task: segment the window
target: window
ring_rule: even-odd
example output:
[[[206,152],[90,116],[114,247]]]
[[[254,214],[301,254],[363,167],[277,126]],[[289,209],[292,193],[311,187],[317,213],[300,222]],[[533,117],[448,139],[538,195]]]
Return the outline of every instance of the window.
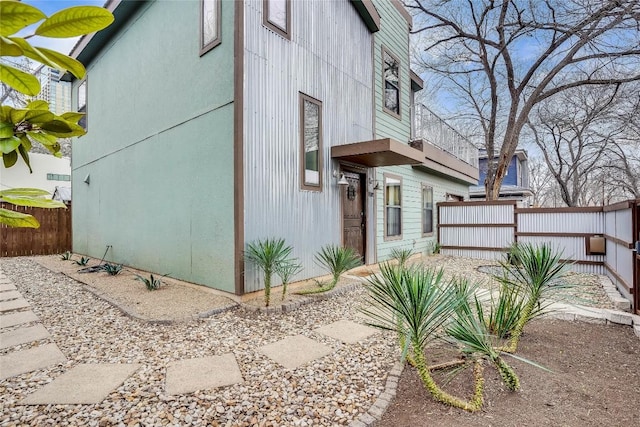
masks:
[[[200,14],[201,18],[200,27],[200,54],[201,56],[221,43],[220,24],[221,4],[220,0],[201,0],[201,5]]]
[[[382,54],[383,56],[383,68],[384,90],[384,110],[398,116],[400,115],[400,99],[399,76],[399,61],[383,48]]]
[[[86,114],[77,123],[87,131],[88,120],[87,115],[87,80],[85,79],[78,87],[77,97],[78,103],[78,107],[77,111]]]
[[[301,172],[301,188],[307,190],[322,191],[322,169],[323,165],[322,150],[322,102],[303,94],[300,94],[300,106]]]
[[[390,238],[401,238],[402,232],[402,201],[401,188],[402,182],[400,177],[393,176],[384,174],[385,200],[385,239]]]
[[[433,233],[434,229],[433,224],[433,191],[432,187],[423,184],[422,189],[422,234],[424,235]]]
[[[290,40],[290,0],[264,0],[263,19],[264,25],[286,38]]]
[[[71,180],[71,176],[70,175],[62,174],[58,174],[48,173],[47,176],[47,180],[60,181],[69,181]]]

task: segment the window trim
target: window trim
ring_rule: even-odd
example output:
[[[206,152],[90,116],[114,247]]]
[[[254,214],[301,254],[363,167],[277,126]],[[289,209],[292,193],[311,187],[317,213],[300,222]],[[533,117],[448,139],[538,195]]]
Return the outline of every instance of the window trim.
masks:
[[[221,8],[222,0],[214,0],[216,4],[216,34],[214,39],[206,44],[204,42],[204,4],[205,0],[200,0],[199,21],[199,56],[202,56],[220,44],[221,44]]]
[[[422,202],[421,209],[421,231],[422,237],[431,237],[434,235],[435,229],[434,219],[433,218],[435,209],[434,208],[434,190],[433,186],[423,182],[421,185],[421,198]],[[424,191],[428,189],[431,190],[431,232],[425,232],[424,230],[425,208],[425,204]]]
[[[322,101],[300,92],[299,93],[299,137],[300,159],[300,189],[303,190],[322,192],[323,190],[323,168],[324,164],[323,141],[323,124]],[[304,104],[305,100],[319,106],[318,128],[318,184],[309,184],[305,182],[305,157],[304,134]]]
[[[286,29],[283,29],[275,23],[269,20],[268,11],[268,4],[270,0],[263,0],[263,25],[286,39],[291,40],[291,0],[284,0],[286,5]]]
[[[89,90],[88,85],[88,76],[85,76],[85,78],[81,80],[77,86],[76,91],[76,106],[75,110],[80,113],[84,113],[84,117],[78,120],[78,125],[82,127],[85,131],[88,131],[88,94]],[[81,111],[80,102],[80,89],[84,84],[85,90],[84,88],[85,93],[84,96],[85,100],[84,105],[84,111]],[[84,118],[84,126],[80,123]]]
[[[384,223],[383,225],[384,231],[383,236],[383,240],[386,241],[402,240],[403,236],[403,205],[402,201],[403,197],[403,179],[401,176],[387,173],[383,173],[383,219]],[[400,182],[400,234],[396,235],[388,235],[387,210],[388,205],[387,200],[387,180],[389,178],[401,181]]]
[[[382,104],[382,110],[386,113],[397,119],[402,120],[401,95],[401,91],[402,87],[401,82],[401,62],[399,58],[390,51],[383,46],[381,48],[381,62],[382,96],[381,100]],[[385,98],[386,82],[384,70],[385,66],[385,53],[395,60],[398,64],[398,114],[392,110],[388,109],[385,104]]]

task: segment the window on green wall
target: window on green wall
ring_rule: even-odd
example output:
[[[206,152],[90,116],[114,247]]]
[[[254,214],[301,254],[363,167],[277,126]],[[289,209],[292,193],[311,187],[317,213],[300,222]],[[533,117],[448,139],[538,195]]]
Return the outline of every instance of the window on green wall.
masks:
[[[200,0],[201,7],[200,8],[200,55],[203,55],[221,43],[220,19],[221,9],[221,0]]]
[[[322,103],[318,100],[301,93],[300,96],[300,129],[301,157],[301,188],[307,190],[322,191],[322,169],[323,165],[322,148]]]
[[[82,126],[86,131],[88,126],[87,107],[87,81],[86,79],[77,87],[77,93],[78,107],[77,111],[86,114],[78,121],[78,125]]]
[[[422,187],[422,234],[425,235],[433,233],[434,228],[433,225],[433,190],[430,186],[423,184]]]
[[[263,0],[263,24],[285,38],[290,39],[290,29],[291,11],[290,9],[291,5],[290,0]]]
[[[385,240],[400,239],[402,235],[402,177],[384,174],[384,196],[385,210],[384,214],[385,228],[385,236],[384,234]]]
[[[400,115],[400,97],[399,74],[399,68],[400,64],[399,60],[389,53],[386,49],[382,49],[383,61],[384,98],[384,110],[398,116]]]

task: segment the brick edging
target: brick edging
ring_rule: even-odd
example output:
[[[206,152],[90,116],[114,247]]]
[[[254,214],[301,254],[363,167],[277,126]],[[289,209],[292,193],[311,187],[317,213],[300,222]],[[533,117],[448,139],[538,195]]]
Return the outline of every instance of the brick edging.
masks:
[[[368,427],[373,426],[381,419],[391,402],[395,397],[399,380],[405,366],[405,364],[399,361],[397,361],[389,372],[384,391],[380,394],[376,400],[366,413],[363,414],[349,424],[350,427]]]

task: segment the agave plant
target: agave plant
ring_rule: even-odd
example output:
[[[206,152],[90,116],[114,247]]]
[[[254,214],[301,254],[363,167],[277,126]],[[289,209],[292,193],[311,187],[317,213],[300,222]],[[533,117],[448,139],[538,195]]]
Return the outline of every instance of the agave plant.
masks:
[[[270,301],[270,293],[272,278],[273,274],[277,271],[277,267],[288,259],[292,251],[292,247],[287,245],[284,239],[280,238],[266,238],[268,239],[255,241],[248,244],[245,254],[245,258],[256,265],[259,269],[263,271],[264,277],[265,301],[265,305],[269,307]]]
[[[407,261],[414,253],[413,249],[404,248],[398,249],[399,248],[394,248],[391,252],[391,256],[392,258],[397,260],[400,265],[405,266]]]
[[[494,276],[504,286],[520,288],[516,291],[520,294],[522,299],[522,305],[518,320],[510,332],[510,339],[508,345],[502,350],[512,353],[516,352],[518,344],[524,328],[527,323],[544,312],[551,303],[550,296],[572,286],[558,280],[566,274],[568,263],[561,261],[562,253],[554,251],[549,244],[534,245],[526,243],[519,244],[512,249],[518,262],[514,265],[510,262],[500,262],[505,273],[501,276]]]
[[[144,277],[140,275],[136,274],[134,280],[140,281],[144,283],[147,289],[147,290],[151,291],[156,290],[160,288],[162,284],[162,280],[156,276],[154,277],[155,276],[151,273],[149,278]],[[169,274],[164,275],[160,277],[164,277],[168,275]]]
[[[70,251],[66,251],[60,255],[61,260],[71,260],[72,258],[72,253]]]
[[[91,258],[82,256],[80,260],[74,260],[74,263],[80,266],[86,266],[90,260],[90,259]]]
[[[114,276],[118,274],[122,271],[122,264],[117,264],[107,263],[102,266],[102,269],[110,275]]]
[[[281,280],[283,288],[282,289],[282,300],[284,300],[286,295],[287,287],[290,282],[292,277],[302,271],[302,266],[296,258],[292,258],[277,264],[275,268],[276,273]]]
[[[325,245],[315,256],[316,261],[322,266],[329,270],[332,275],[332,280],[324,290],[329,290],[335,287],[341,275],[345,272],[360,265],[361,263],[361,257],[351,248],[342,247],[334,245]]]
[[[397,332],[402,350],[403,358],[407,358],[416,369],[425,387],[435,399],[446,404],[469,411],[475,411],[481,408],[483,401],[483,380],[481,359],[474,360],[474,375],[475,383],[473,396],[470,401],[465,401],[442,390],[432,377],[425,353],[426,345],[436,339],[441,331],[469,297],[466,291],[457,288],[452,284],[443,282],[443,271],[413,267],[393,266],[383,263],[380,274],[368,279],[368,301],[371,308],[362,310],[371,318],[370,326]]]

